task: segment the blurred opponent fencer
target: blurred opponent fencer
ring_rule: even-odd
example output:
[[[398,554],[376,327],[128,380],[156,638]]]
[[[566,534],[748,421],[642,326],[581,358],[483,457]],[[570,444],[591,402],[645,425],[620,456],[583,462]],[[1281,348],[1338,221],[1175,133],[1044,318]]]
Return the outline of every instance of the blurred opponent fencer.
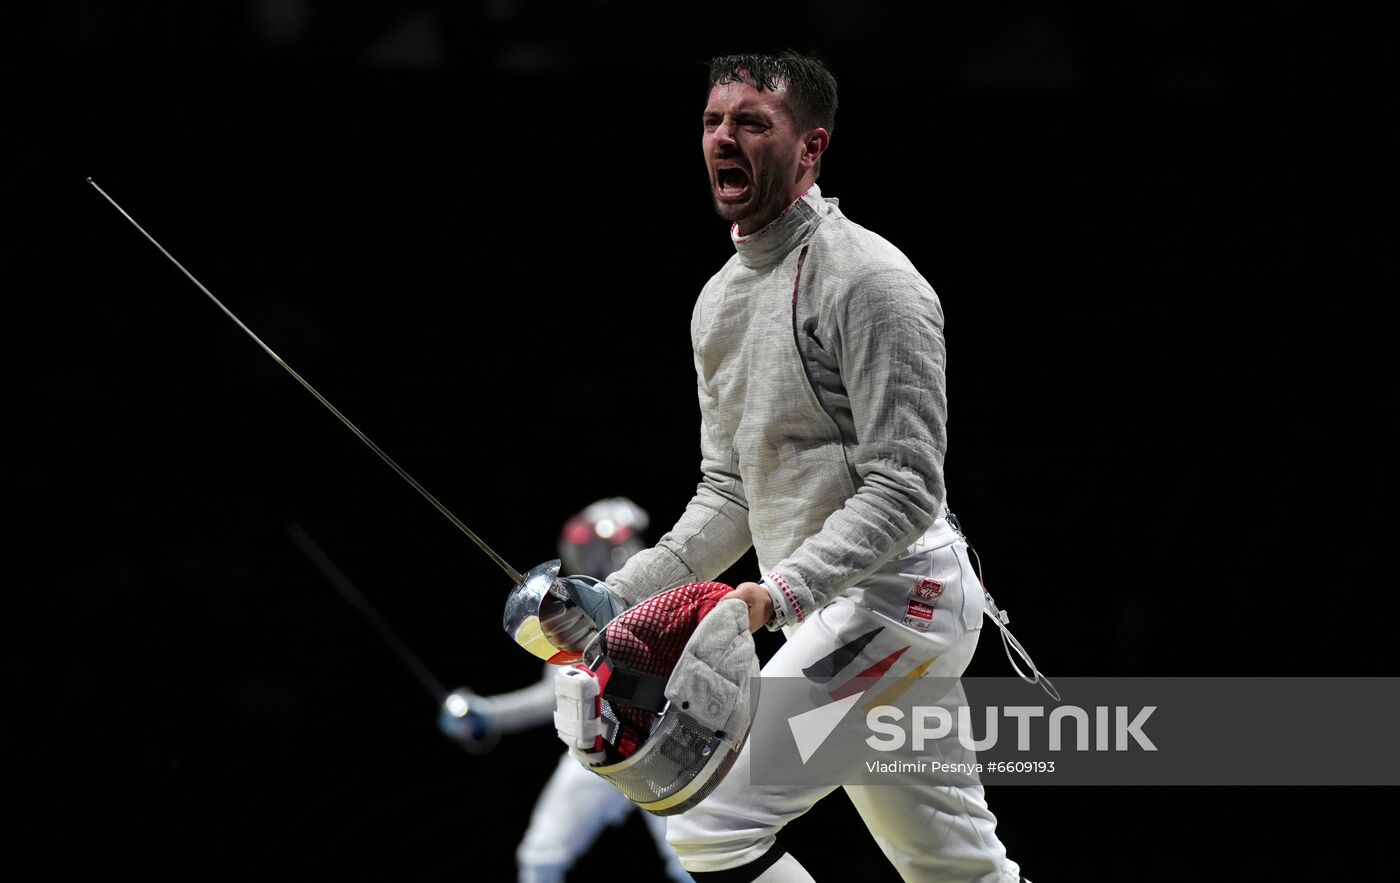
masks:
[[[578,858],[585,854],[608,826],[620,825],[637,806],[609,783],[581,765],[565,751],[532,810],[530,822],[516,852],[519,883],[561,883]],[[494,696],[479,696],[464,687],[454,691],[445,701],[438,720],[442,731],[473,753],[489,751],[504,734],[551,723],[555,704],[555,678],[559,666],[546,664],[541,680],[531,686]],[[647,513],[627,498],[610,498],[596,501],[566,521],[559,539],[559,552],[565,574],[603,578],[621,568],[631,556],[647,547],[641,536],[648,523]],[[668,878],[674,881],[692,881],[665,840],[665,818],[644,812],[643,817],[665,863]]]

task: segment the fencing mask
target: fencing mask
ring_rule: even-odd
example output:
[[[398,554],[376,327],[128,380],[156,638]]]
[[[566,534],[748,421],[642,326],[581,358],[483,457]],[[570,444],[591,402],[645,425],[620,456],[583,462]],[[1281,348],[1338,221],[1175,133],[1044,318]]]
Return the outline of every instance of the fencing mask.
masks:
[[[583,650],[581,663],[564,667],[556,677],[556,729],[578,759],[644,809],[661,816],[684,812],[710,793],[732,766],[750,730],[754,697],[749,692],[760,670],[744,603],[738,599],[718,600],[732,589],[719,583],[694,583],[660,593],[614,617]]]

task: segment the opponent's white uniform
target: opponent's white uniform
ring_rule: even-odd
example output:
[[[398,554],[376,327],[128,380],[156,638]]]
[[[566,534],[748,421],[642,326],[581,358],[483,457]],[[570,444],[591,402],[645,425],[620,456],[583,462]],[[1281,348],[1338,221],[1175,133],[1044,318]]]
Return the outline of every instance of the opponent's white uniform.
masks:
[[[842,671],[854,674],[907,646],[887,675],[899,677],[926,663],[925,676],[960,676],[970,658],[981,628],[982,592],[966,560],[966,546],[946,518],[942,464],[946,449],[943,316],[934,292],[903,254],[885,240],[852,223],[814,186],[775,221],[749,237],[734,236],[737,253],[705,287],[693,313],[692,334],[702,419],[702,484],[674,529],[606,581],[630,603],[679,583],[714,579],[753,545],[788,641],[762,671],[765,676],[794,676],[858,636],[881,629]],[[1020,871],[1005,855],[980,787],[935,786],[909,776],[904,785],[847,789],[878,843],[906,880],[1016,881]],[[749,783],[746,748],[736,767],[708,800],[670,823],[669,838],[689,871],[714,871],[743,866],[768,852],[780,827],[808,809],[832,788],[754,788]],[[921,579],[932,579],[942,587],[934,605],[915,595]]]
[[[564,753],[534,805],[527,830],[516,850],[519,883],[563,883],[570,868],[588,851],[607,827],[622,824],[636,806],[608,782],[591,772]],[[559,668],[547,664],[542,680],[528,687],[488,697],[474,697],[473,703],[484,710],[483,716],[496,734],[507,734],[549,723],[555,705],[554,682]],[[667,878],[678,883],[690,883],[691,877],[683,870],[674,851],[667,845],[665,819],[643,812],[643,816],[665,866]],[[452,723],[465,728],[470,722],[449,722],[447,729],[452,734]]]
[[[622,824],[637,807],[609,783],[580,764],[566,752],[560,759],[534,807],[527,830],[516,851],[519,883],[560,883],[579,858],[589,850],[607,827]],[[667,844],[665,819],[642,811],[642,816],[656,844],[659,856],[665,864],[667,878],[678,883],[692,880],[680,865],[677,855]],[[552,707],[553,675],[549,677]]]

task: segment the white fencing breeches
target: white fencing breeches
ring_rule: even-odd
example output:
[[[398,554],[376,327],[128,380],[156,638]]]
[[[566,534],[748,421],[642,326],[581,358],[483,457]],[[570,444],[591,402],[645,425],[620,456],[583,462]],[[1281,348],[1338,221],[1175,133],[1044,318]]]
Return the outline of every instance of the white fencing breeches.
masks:
[[[983,592],[967,556],[966,543],[962,540],[891,563],[822,607],[797,628],[789,630],[787,641],[762,670],[763,677],[803,677],[803,670],[873,630],[880,629],[833,681],[856,674],[907,647],[885,674],[896,679],[926,664],[923,677],[953,678],[962,675],[978,642],[984,609]],[[935,784],[910,775],[879,786],[851,785],[845,790],[882,851],[906,881],[956,881],[960,883],[1018,881],[1019,867],[1007,858],[980,785]],[[712,794],[695,809],[669,819],[668,840],[691,872],[716,871],[742,866],[767,853],[784,825],[805,813],[837,786],[751,785],[750,744],[746,744],[733,770]],[[955,705],[965,702],[960,684],[943,700]],[[785,841],[784,846],[800,860],[802,843]],[[829,832],[832,837],[850,836],[849,832]]]

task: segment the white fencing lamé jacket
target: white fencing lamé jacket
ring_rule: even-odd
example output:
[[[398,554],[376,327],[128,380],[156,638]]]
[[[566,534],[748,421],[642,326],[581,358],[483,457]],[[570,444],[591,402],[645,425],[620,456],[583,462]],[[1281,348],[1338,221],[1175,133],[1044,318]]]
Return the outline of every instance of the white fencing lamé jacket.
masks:
[[[815,185],[768,226],[744,238],[731,230],[737,252],[704,287],[693,312],[691,329],[701,414],[701,483],[681,518],[656,546],[635,556],[606,582],[631,605],[671,585],[712,580],[754,546],[781,624],[798,624],[825,602],[890,560],[952,542],[957,535],[945,516],[946,391],[942,309],[932,288],[894,245],[851,221]]]

